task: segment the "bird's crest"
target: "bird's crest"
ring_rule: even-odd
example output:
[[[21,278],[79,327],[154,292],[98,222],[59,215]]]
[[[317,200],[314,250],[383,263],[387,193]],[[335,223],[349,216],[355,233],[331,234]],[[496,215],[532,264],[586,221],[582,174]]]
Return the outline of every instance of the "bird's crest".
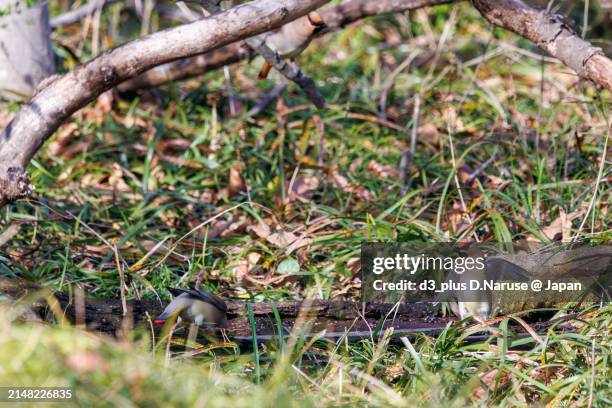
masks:
[[[227,312],[227,306],[224,300],[217,296],[209,292],[202,290],[198,290],[193,287],[188,289],[178,288],[168,288],[174,297],[176,297],[182,294],[186,294],[190,297],[194,299],[200,300],[210,304],[214,306],[221,311],[225,313]]]

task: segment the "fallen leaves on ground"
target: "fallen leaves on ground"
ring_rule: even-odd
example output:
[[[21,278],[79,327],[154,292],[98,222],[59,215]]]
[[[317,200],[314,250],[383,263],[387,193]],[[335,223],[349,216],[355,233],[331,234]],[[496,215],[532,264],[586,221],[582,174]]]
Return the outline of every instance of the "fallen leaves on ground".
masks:
[[[319,178],[315,175],[298,175],[288,187],[288,192],[287,197],[290,202],[294,201],[307,202],[312,198],[319,186]]]
[[[371,160],[368,165],[368,169],[372,174],[378,178],[389,179],[395,179],[399,178],[399,173],[398,169],[394,166],[388,165],[384,165],[375,160]]]
[[[363,186],[349,183],[348,179],[336,172],[332,172],[330,176],[329,176],[331,184],[335,187],[340,189],[345,192],[353,194],[359,199],[363,201],[367,201],[373,199],[373,195],[368,189]]]
[[[572,222],[584,215],[585,211],[584,209],[570,213],[566,213],[561,207],[559,210],[559,216],[546,227],[542,228],[540,231],[545,237],[552,241],[556,241],[569,242],[572,237]],[[540,240],[529,234],[528,240],[534,240],[539,242]]]

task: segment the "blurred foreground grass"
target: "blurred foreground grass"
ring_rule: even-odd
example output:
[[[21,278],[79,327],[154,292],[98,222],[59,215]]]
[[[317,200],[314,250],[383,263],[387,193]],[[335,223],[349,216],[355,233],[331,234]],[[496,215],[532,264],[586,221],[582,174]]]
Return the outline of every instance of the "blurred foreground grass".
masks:
[[[164,345],[153,351],[147,334],[134,339],[117,340],[94,335],[75,328],[32,323],[24,324],[14,320],[19,308],[0,309],[0,385],[73,387],[75,398],[72,402],[81,406],[147,407],[162,406],[206,407],[343,406],[452,407],[475,406],[578,406],[606,407],[612,403],[612,333],[612,307],[588,311],[570,324],[575,331],[560,334],[550,331],[538,337],[517,338],[508,328],[507,320],[500,324],[498,334],[481,343],[468,344],[462,341],[471,330],[450,326],[436,339],[423,336],[409,341],[404,339],[404,346],[389,345],[387,334],[377,341],[367,340],[351,345],[340,340],[337,344],[320,341],[306,344],[298,342],[282,354],[271,344],[260,351],[261,377],[254,376],[253,354],[223,355],[205,354],[196,359],[167,358]]]
[[[322,299],[357,299],[359,294],[359,250],[362,239],[437,241],[512,241],[528,239],[546,242],[576,237],[609,244],[612,171],[609,149],[611,95],[579,81],[569,70],[541,56],[528,43],[500,30],[491,30],[467,4],[402,15],[369,19],[319,40],[300,60],[304,70],[315,78],[330,106],[318,112],[290,85],[279,103],[254,118],[229,116],[227,84],[222,71],[136,95],[100,99],[65,123],[28,169],[38,190],[32,200],[17,203],[0,213],[0,232],[16,225],[16,236],[0,250],[0,274],[37,281],[53,289],[70,292],[78,285],[90,296],[119,297],[120,276],[114,252],[118,252],[129,298],[169,296],[165,288],[202,279],[204,286],[228,298],[256,301],[304,298],[305,292]],[[381,341],[300,344],[283,358],[273,344],[260,349],[261,381],[258,385],[253,355],[206,355],[196,359],[167,360],[163,349],[153,348],[145,332],[120,340],[98,337],[75,328],[16,322],[19,307],[2,309],[0,317],[0,385],[74,386],[80,406],[457,406],[474,405],[611,406],[612,307],[588,310],[571,324],[575,332],[517,339],[502,322],[490,340],[471,344],[461,342],[467,331],[452,326],[437,339],[422,337],[400,346]],[[245,110],[253,106],[273,82],[255,82],[260,60],[231,67],[233,92]],[[84,60],[91,58],[92,35],[72,26],[55,32],[61,71],[77,64],[66,48]],[[117,4],[102,16],[100,42],[110,47],[141,31],[129,29],[137,20]],[[417,143],[405,169],[398,165],[410,146],[413,128]],[[18,107],[6,106],[0,119],[4,121]]]

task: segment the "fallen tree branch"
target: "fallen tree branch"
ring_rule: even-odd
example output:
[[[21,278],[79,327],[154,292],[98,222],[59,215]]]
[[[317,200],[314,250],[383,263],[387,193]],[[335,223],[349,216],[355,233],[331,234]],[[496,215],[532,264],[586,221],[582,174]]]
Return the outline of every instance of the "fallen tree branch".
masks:
[[[311,300],[313,301],[291,301],[268,303],[250,303],[257,322],[258,334],[267,335],[275,333],[277,325],[274,316],[274,307],[283,321],[283,326],[290,329],[299,315],[317,321],[311,331],[314,332],[323,329],[342,333],[346,330],[365,331],[375,327],[378,320],[387,317],[390,325],[395,315],[400,329],[419,328],[440,329],[453,319],[438,317],[438,307],[431,304],[390,304],[337,301]],[[82,298],[76,299],[62,292],[56,292],[52,295],[59,303],[63,316],[73,323],[78,322],[84,323],[89,330],[115,335],[124,325],[124,320],[128,319],[134,327],[151,324],[149,317],[157,316],[163,311],[166,304],[157,300],[127,300],[125,307],[128,311],[129,316],[124,316],[124,306],[121,299]],[[51,292],[35,283],[16,277],[0,277],[0,292],[19,303],[34,304],[34,308],[38,315],[44,318],[49,310],[49,301]],[[251,336],[250,325],[245,310],[247,302],[239,301],[227,301],[228,309],[229,333],[233,336]]]
[[[300,321],[299,330],[304,330],[303,335],[309,338],[315,336],[335,341],[346,338],[349,342],[375,337],[374,328],[379,326],[378,337],[392,327],[394,337],[419,334],[435,336],[457,319],[441,316],[439,306],[429,303],[397,304],[342,301],[309,300],[276,302],[250,303],[254,315],[258,342],[275,341],[278,337],[278,323],[275,316],[275,309],[281,319],[285,338],[294,330],[295,323]],[[138,327],[160,333],[162,326],[154,325],[150,319],[164,311],[165,304],[156,300],[128,300],[124,306],[121,299],[86,298],[78,288],[73,291],[73,297],[61,292],[52,293],[37,284],[17,277],[0,277],[0,291],[21,305],[28,304],[34,306],[21,317],[27,320],[48,320],[53,317],[74,324],[82,325],[88,330],[115,336],[126,328]],[[246,310],[247,301],[227,301],[228,328],[227,333],[234,342],[249,346],[254,340]],[[536,322],[531,326],[537,330],[542,330],[564,321],[576,318],[579,313],[541,321],[543,314],[535,314]],[[485,340],[489,335],[477,335],[479,325],[484,330],[485,325],[480,324],[467,329],[472,332],[465,340]],[[488,323],[495,324],[510,316],[520,316],[534,311],[525,311],[493,319]],[[515,326],[511,329],[518,334],[526,333],[523,326]],[[555,308],[539,310],[545,313],[555,312]],[[126,316],[123,309],[128,311]]]
[[[19,112],[0,135],[0,208],[7,203],[28,195],[32,188],[25,170],[28,163],[40,147],[67,118],[103,92],[125,80],[163,63],[198,54],[271,30],[305,14],[324,4],[328,0],[259,0],[230,9],[215,16],[155,33],[127,43],[106,52],[96,58],[66,74],[46,84]]]
[[[575,71],[579,75],[607,89],[612,91],[612,61],[604,55],[601,49],[594,47],[588,42],[582,39],[573,27],[573,23],[562,16],[550,13],[545,10],[536,9],[527,5],[520,0],[472,0],[473,5],[477,8],[484,18],[492,24],[509,30],[528,39]]]
[[[279,83],[275,85],[275,87],[264,95],[257,104],[246,113],[246,117],[251,117],[256,116],[265,110],[270,104],[276,100],[286,87],[288,83],[285,79]]]
[[[334,341],[345,338],[349,341],[357,341],[382,335],[388,329],[393,328],[393,336],[413,336],[417,334],[436,336],[450,324],[456,321],[453,317],[440,317],[438,307],[426,303],[400,304],[362,303],[358,302],[313,300],[257,303],[250,303],[253,311],[258,343],[276,341],[279,335],[273,309],[277,310],[282,322],[283,337],[287,337],[294,331],[296,322],[300,322],[299,330],[304,330],[303,335],[308,338],[315,336]],[[87,329],[112,336],[116,335],[126,328],[139,327],[149,331],[150,326],[157,335],[161,332],[162,326],[152,324],[150,318],[160,314],[164,305],[154,300],[131,300],[127,302],[128,315],[124,317],[121,299],[84,299],[76,297],[72,299],[63,293],[55,293],[63,316],[68,322],[84,324]],[[250,346],[253,340],[250,322],[245,310],[247,302],[237,301],[228,301],[228,326],[227,333],[232,340],[242,345]],[[570,320],[578,315],[574,314],[551,320],[533,323],[532,327],[537,330],[545,329],[564,319]],[[34,312],[43,319],[51,315],[46,301],[35,305]],[[466,340],[485,340],[489,335],[470,334]],[[512,329],[514,333],[528,335],[523,327],[514,325]],[[174,336],[181,337],[187,334],[178,332]],[[479,332],[477,328],[471,327],[473,333]],[[380,325],[377,335],[373,330]],[[487,331],[483,326],[480,331]]]
[[[293,301],[269,303],[251,303],[257,323],[258,334],[271,334],[275,332],[276,326],[272,307],[275,306],[286,327],[290,328],[300,312],[314,321],[313,332],[323,329],[342,332],[354,325],[354,330],[368,330],[366,321],[374,327],[379,318],[383,318],[392,310],[394,305],[386,304],[366,304],[362,312],[360,303],[344,301],[327,301],[317,300],[310,302]],[[77,310],[76,303],[63,293],[55,293],[68,320],[75,322],[77,315],[83,315],[84,321],[89,329],[113,335],[121,328],[124,318],[120,299],[85,299],[84,304],[85,310]],[[435,317],[437,313],[435,308],[427,304],[399,305],[397,316],[401,316],[402,328],[442,328],[452,319]],[[162,313],[164,305],[156,300],[129,300],[126,305],[131,314],[130,319],[135,326],[150,324],[147,315],[152,317]],[[246,302],[228,301],[229,334],[233,336],[250,336],[250,325],[245,310]],[[39,307],[47,308],[42,302]],[[355,322],[362,318],[361,324]]]
[[[159,86],[165,83],[181,80],[206,73],[217,69],[252,57],[250,53],[238,44],[232,44],[207,54],[197,56],[159,66],[119,85],[118,89],[123,92]],[[398,13],[430,6],[462,1],[464,0],[381,0],[377,1],[365,0],[346,0],[341,4],[321,10],[320,14],[330,30],[335,30],[362,19],[379,14]]]

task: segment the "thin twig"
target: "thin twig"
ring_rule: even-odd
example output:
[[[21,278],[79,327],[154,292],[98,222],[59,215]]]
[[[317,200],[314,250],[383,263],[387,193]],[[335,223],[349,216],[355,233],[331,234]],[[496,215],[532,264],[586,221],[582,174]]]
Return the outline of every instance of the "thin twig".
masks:
[[[321,109],[325,107],[325,99],[320,93],[312,79],[304,74],[295,62],[281,59],[279,55],[265,44],[265,40],[260,37],[252,37],[244,40],[244,43],[256,53],[263,57],[267,62],[286,78],[291,81],[296,83],[304,92],[309,99],[317,108]],[[208,0],[202,0],[201,6],[212,15],[222,12],[223,10],[212,1]]]
[[[479,176],[483,173],[486,168],[496,160],[497,156],[497,149],[494,154],[477,168],[466,180],[465,184],[469,185]]]
[[[285,79],[276,85],[268,92],[263,96],[257,104],[246,113],[246,117],[251,117],[256,116],[265,110],[270,104],[274,102],[288,85],[288,81]]]
[[[575,242],[577,241],[584,226],[585,225],[590,214],[593,210],[597,196],[599,191],[599,187],[603,178],[604,171],[606,160],[607,154],[607,150],[610,134],[612,131],[612,118],[608,118],[608,127],[604,144],[603,151],[601,156],[599,170],[592,197],[585,215],[578,229],[570,242]]]
[[[114,252],[116,265],[120,279],[120,291],[122,308],[124,318],[127,314],[127,308],[126,291],[125,278],[124,271],[119,258],[119,252],[115,244],[114,248],[113,246]]]
[[[52,29],[67,25],[74,24],[86,17],[93,14],[96,10],[100,10],[117,0],[94,0],[87,3],[82,6],[50,19],[50,25]]]

